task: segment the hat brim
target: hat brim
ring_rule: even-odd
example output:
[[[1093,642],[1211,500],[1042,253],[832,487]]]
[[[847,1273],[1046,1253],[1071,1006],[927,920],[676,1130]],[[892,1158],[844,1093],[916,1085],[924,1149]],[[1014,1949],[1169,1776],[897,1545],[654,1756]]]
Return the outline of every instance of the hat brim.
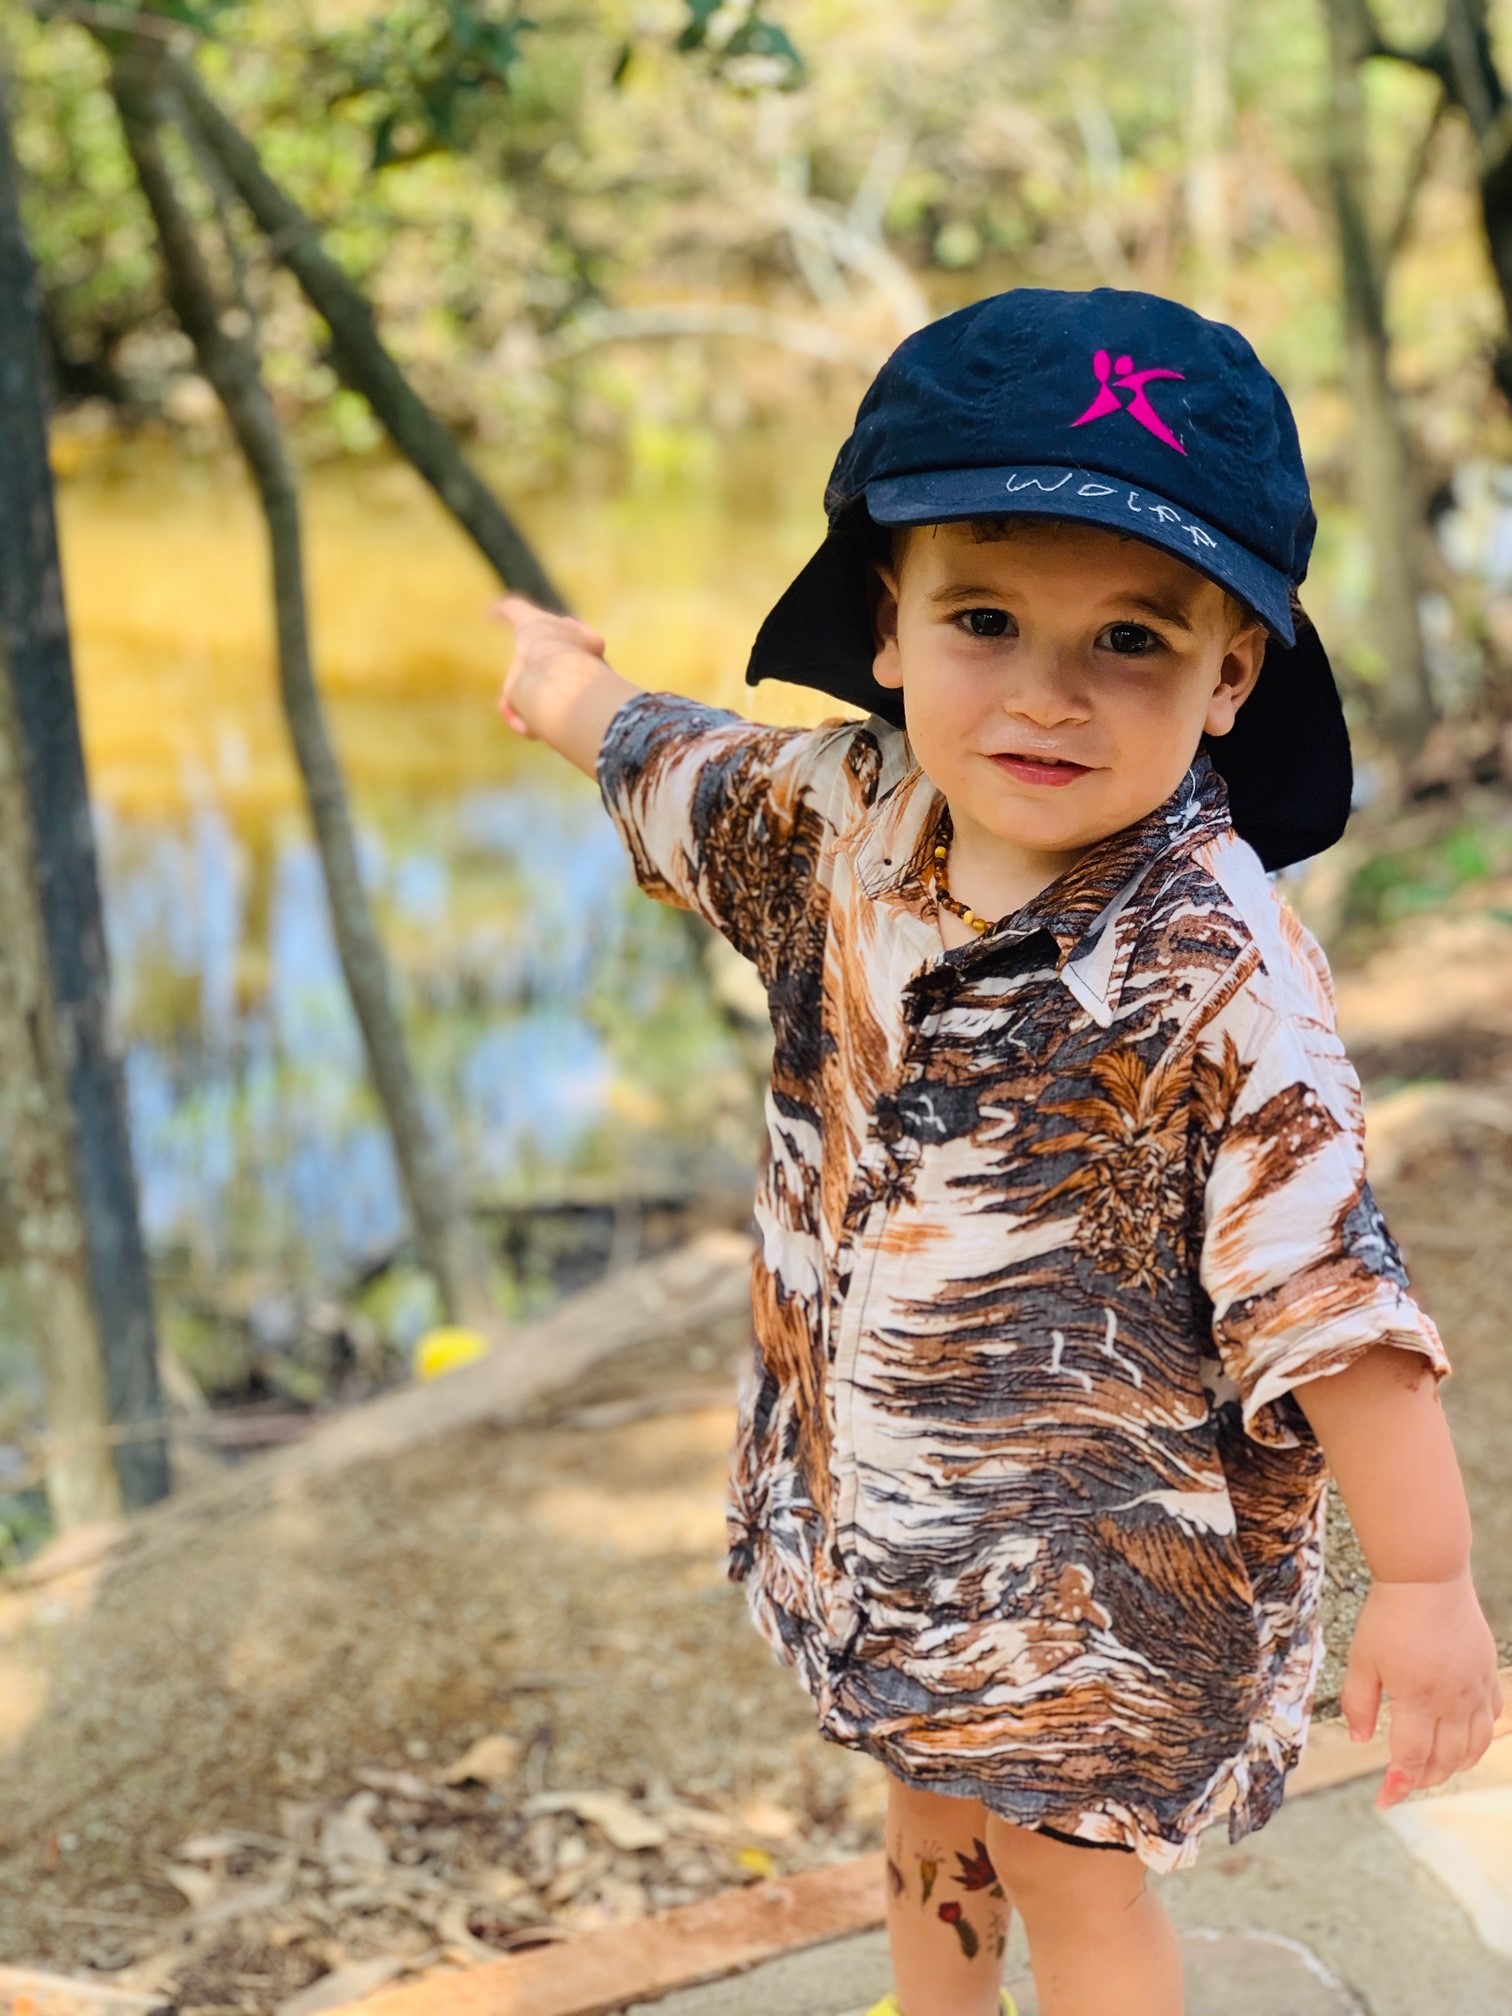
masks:
[[[864,487],[865,509],[882,526],[934,523],[967,518],[1031,515],[1083,522],[1130,536],[1174,555],[1230,591],[1289,646],[1294,642],[1288,576],[1206,521],[1155,492],[1088,468],[1013,465],[920,472],[872,481]]]
[[[1340,838],[1348,818],[1354,782],[1348,732],[1330,662],[1313,625],[1289,596],[1285,632],[1273,624],[1259,679],[1227,735],[1206,741],[1213,764],[1226,781],[1235,830],[1253,847],[1268,871],[1318,855]],[[871,549],[862,524],[853,522],[834,528],[770,611],[757,633],[744,676],[748,685],[769,677],[820,691],[907,730],[902,691],[875,680],[870,585]]]

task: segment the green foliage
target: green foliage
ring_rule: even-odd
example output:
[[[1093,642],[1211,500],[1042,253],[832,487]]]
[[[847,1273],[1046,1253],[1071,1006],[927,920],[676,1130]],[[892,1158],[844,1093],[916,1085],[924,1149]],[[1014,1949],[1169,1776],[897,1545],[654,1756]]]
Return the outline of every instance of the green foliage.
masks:
[[[1456,823],[1437,836],[1406,848],[1389,849],[1364,862],[1351,879],[1343,914],[1342,924],[1358,946],[1373,934],[1418,914],[1436,909],[1460,891],[1512,871],[1512,824],[1483,816]]]
[[[201,34],[213,34],[224,17],[242,4],[242,0],[146,0],[146,4],[138,4],[138,0],[93,0],[93,10],[99,26],[107,27],[109,14],[117,13],[127,19],[145,13],[159,16],[193,29]]]
[[[716,71],[738,82],[795,90],[805,79],[803,59],[785,31],[762,14],[758,0],[745,0],[745,4],[732,4],[732,0],[685,0],[690,18],[675,42],[679,50],[712,52]]]
[[[1323,522],[1306,598],[1357,698],[1372,703],[1369,560],[1346,491],[1354,451],[1326,173],[1328,94],[1317,0],[1229,10],[1223,176],[1228,263],[1215,292],[1194,243],[1190,152],[1194,53],[1185,11],[1146,0],[913,0],[900,9],[849,0],[413,0],[331,14],[311,0],[186,0],[215,7],[216,31],[194,60],[276,175],[322,225],[329,250],[371,295],[387,341],[445,420],[479,449],[508,451],[507,488],[552,482],[601,446],[637,467],[701,467],[762,422],[843,428],[876,360],[914,321],[1012,284],[1139,286],[1212,304],[1250,336],[1293,398]],[[17,22],[27,213],[69,399],[91,390],[168,404],[188,361],[160,299],[148,226],[120,152],[96,46],[76,25]],[[1432,150],[1390,293],[1395,375],[1435,486],[1463,456],[1512,454],[1512,435],[1486,369],[1504,320],[1484,255],[1469,137],[1451,116]],[[378,444],[371,416],[328,367],[324,330],[249,231],[242,236],[274,394],[307,454],[360,455]],[[1396,220],[1429,113],[1432,81],[1395,64],[1366,71],[1378,230]],[[815,324],[855,357],[836,366],[784,347],[784,330]],[[690,312],[689,335],[613,326],[665,302]],[[767,335],[725,335],[731,308],[770,312]],[[1387,26],[1410,40],[1409,0],[1391,0]]]
[[[373,170],[418,159],[433,151],[463,149],[474,139],[490,95],[506,91],[522,55],[522,37],[540,25],[509,0],[500,8],[478,0],[407,0],[402,4],[311,47],[311,59],[325,79],[325,99],[332,109],[348,109],[369,135]]]

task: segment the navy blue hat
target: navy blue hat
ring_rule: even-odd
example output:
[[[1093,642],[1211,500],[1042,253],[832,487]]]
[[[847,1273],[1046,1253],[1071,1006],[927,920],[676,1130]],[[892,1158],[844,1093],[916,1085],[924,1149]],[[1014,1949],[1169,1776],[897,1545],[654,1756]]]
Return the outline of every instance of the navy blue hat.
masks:
[[[1317,526],[1293,417],[1284,393],[1240,332],[1157,295],[1105,288],[1074,292],[1021,288],[984,298],[918,329],[893,351],[866,392],[825,488],[828,537],[762,622],[745,674],[747,684],[771,677],[816,688],[904,726],[903,693],[875,681],[872,617],[877,528],[1019,513],[1073,519],[1121,531],[1173,553],[1232,593],[1271,632],[1260,677],[1227,736],[1210,739],[1209,754],[1227,783],[1234,826],[1272,870],[1317,853],[1341,836],[1349,810],[1353,779],[1347,731],[1328,657],[1294,594],[1305,575]]]

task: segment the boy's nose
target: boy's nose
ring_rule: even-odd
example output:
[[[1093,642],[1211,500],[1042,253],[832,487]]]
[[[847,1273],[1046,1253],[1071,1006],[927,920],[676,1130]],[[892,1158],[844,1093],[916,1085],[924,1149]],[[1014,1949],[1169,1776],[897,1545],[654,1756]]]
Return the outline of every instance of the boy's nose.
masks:
[[[1090,711],[1085,682],[1068,654],[1052,649],[1016,653],[1011,676],[1006,680],[1001,699],[1004,711],[1046,729],[1086,720]]]

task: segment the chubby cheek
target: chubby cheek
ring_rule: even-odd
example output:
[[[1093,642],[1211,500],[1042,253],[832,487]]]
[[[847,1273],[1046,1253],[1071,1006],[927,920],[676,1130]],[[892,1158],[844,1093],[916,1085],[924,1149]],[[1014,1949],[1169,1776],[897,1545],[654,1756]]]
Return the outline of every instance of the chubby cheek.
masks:
[[[980,706],[972,706],[960,697],[935,689],[927,699],[911,689],[907,709],[908,732],[916,755],[923,769],[940,788],[949,791],[968,766],[968,752],[986,746],[987,731]]]
[[[921,764],[937,783],[945,784],[938,771],[959,766],[967,749],[981,748],[990,742],[988,717],[992,710],[990,683],[954,662],[951,651],[937,647],[918,649],[905,677],[908,734]]]

